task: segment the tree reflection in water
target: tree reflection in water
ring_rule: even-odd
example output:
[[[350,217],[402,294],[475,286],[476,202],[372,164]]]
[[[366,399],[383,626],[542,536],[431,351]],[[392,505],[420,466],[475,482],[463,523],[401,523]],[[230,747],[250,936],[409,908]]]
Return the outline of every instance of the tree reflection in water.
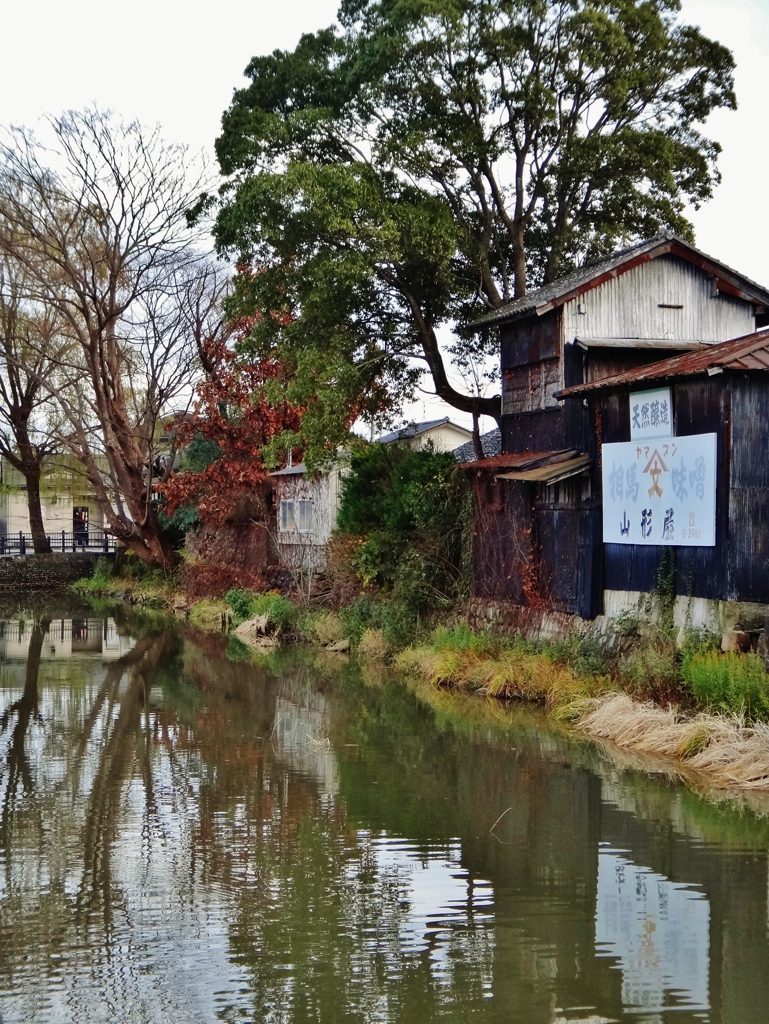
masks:
[[[500,727],[451,713],[451,700],[431,694],[431,706],[399,684],[370,685],[355,667],[274,660],[255,665],[228,662],[216,638],[183,639],[172,629],[149,631],[119,660],[46,661],[41,655],[48,623],[43,618],[32,627],[26,664],[5,662],[0,671],[0,730],[5,741],[0,782],[0,1001],[6,1021],[209,1022],[213,1020],[305,1024],[456,1021],[552,1024],[568,1020],[631,1017],[654,1023],[759,1019],[769,996],[767,972],[749,966],[767,955],[766,824],[708,805],[679,788],[614,771],[584,748],[514,715]],[[678,934],[662,917],[673,904],[693,911],[672,974],[651,937]],[[640,945],[633,929],[640,911],[647,915]]]
[[[11,734],[4,762],[0,920],[2,988],[19,1020],[96,1020],[116,1014],[125,1021],[240,1019],[267,1021],[391,1020],[414,1001],[430,1016],[442,1005],[452,1020],[466,1015],[462,1007],[482,997],[490,972],[490,935],[480,905],[474,922],[467,903],[474,900],[450,843],[407,851],[394,858],[379,834],[358,831],[347,823],[344,807],[275,735],[275,712],[303,714],[291,698],[309,686],[301,667],[278,681],[262,670],[232,664],[182,644],[175,633],[163,632],[142,638],[128,655],[108,665],[73,666],[69,681],[61,667],[40,685],[40,650],[48,624],[42,619],[34,628],[21,696],[7,702],[2,724]],[[415,878],[437,864],[456,901],[424,936],[408,931]]]

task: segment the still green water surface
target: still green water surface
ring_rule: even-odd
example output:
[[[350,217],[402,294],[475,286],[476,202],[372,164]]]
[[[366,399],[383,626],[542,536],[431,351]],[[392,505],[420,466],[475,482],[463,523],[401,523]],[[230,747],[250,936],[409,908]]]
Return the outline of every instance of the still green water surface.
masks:
[[[293,1022],[476,1022],[556,1024],[567,1021],[758,1022],[769,1020],[768,822],[754,811],[712,802],[669,780],[627,768],[557,732],[534,713],[414,690],[401,681],[379,679],[345,660],[292,655],[245,663],[223,638],[185,636],[157,625],[126,627],[57,610],[37,625],[29,617],[4,622],[0,647],[0,1011],[5,1024],[41,1022]]]

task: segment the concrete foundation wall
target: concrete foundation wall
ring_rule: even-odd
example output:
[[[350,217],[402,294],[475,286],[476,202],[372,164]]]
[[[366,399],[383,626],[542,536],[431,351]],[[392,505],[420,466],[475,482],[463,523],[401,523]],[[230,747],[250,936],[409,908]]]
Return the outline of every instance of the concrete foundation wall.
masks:
[[[654,621],[657,615],[648,592],[604,591],[604,614],[590,620],[545,609],[530,608],[504,601],[495,601],[478,598],[471,599],[463,608],[463,618],[471,628],[509,634],[520,634],[534,640],[548,640],[566,637],[574,633],[599,635],[612,632],[612,624],[622,613]],[[769,616],[769,605],[740,602],[730,602],[678,596],[674,606],[674,624],[683,639],[683,631],[690,628],[706,628],[716,633],[724,633],[739,625],[742,629],[754,631],[762,629]]]
[[[674,625],[679,629],[704,627],[714,632],[730,630],[739,625],[746,629],[758,629],[763,627],[769,612],[769,605],[746,602],[730,602],[678,595],[674,601]],[[610,622],[622,613],[648,615],[649,596],[646,592],[606,590],[604,594],[604,614],[601,618]],[[650,614],[653,619],[653,607]]]

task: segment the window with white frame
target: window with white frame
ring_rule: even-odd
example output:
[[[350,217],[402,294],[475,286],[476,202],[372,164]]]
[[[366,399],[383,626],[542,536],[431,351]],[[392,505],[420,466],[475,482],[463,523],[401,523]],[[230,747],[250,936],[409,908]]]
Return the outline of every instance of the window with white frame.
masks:
[[[313,499],[303,499],[293,500],[289,499],[280,501],[280,531],[306,533],[311,531],[313,515]]]
[[[294,511],[293,510],[294,504],[293,500],[280,500],[280,531],[284,532],[295,531]]]

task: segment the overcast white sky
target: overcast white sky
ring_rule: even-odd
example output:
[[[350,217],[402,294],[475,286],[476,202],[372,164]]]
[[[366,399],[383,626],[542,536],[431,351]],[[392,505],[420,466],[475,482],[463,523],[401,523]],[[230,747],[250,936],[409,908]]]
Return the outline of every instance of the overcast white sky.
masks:
[[[294,46],[302,32],[314,30],[333,22],[338,0],[221,0],[203,5],[175,0],[139,0],[115,6],[92,0],[42,0],[29,4],[18,2],[3,4],[3,53],[0,62],[0,123],[33,124],[42,113],[82,107],[94,102],[150,124],[160,122],[166,138],[210,151],[234,88],[244,83],[242,72],[252,55]],[[767,130],[769,111],[769,0],[683,0],[683,18],[732,48],[737,61],[738,112],[715,114],[707,129],[724,147],[720,164],[724,179],[710,205],[691,213],[700,247],[762,284],[769,285]],[[406,411],[412,417],[443,415],[429,400]]]

